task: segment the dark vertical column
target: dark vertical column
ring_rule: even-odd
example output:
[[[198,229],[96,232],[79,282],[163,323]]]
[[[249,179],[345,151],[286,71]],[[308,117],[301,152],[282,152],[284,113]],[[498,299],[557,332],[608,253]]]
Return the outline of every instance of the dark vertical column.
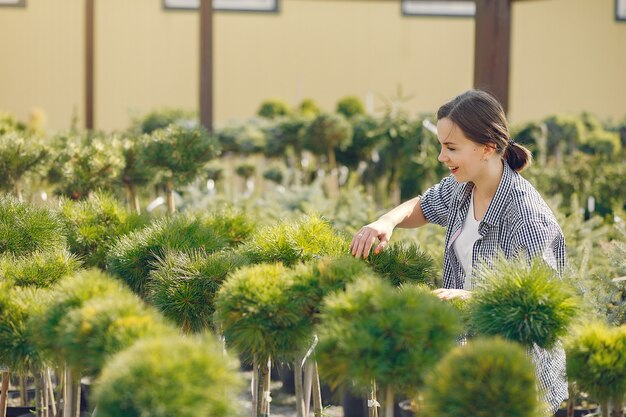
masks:
[[[86,0],[85,11],[85,127],[88,129],[94,129],[94,12],[95,0]]]
[[[200,121],[203,126],[210,131],[212,131],[213,125],[213,23],[212,0],[200,0],[200,49],[199,53],[200,61]]]
[[[510,51],[511,17],[511,0],[476,0],[475,39],[474,87],[485,90],[496,96],[506,111],[508,111],[509,95]]]

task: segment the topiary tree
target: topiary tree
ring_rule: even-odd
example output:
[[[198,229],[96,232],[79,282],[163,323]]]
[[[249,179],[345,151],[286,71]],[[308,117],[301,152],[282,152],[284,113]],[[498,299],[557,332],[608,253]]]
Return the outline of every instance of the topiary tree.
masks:
[[[350,118],[357,115],[365,115],[365,109],[362,101],[359,97],[355,96],[346,96],[338,101],[336,111],[337,113],[341,114],[347,118]]]
[[[175,210],[173,195],[175,187],[183,186],[193,181],[210,160],[219,154],[219,142],[203,128],[189,128],[173,125],[152,133],[152,139],[142,147],[140,159],[147,165],[154,167],[158,172],[158,181],[165,185],[167,196],[168,213],[173,214]]]
[[[213,338],[208,336],[202,337],[164,337],[141,340],[130,348],[118,354],[109,362],[96,382],[94,394],[99,417],[115,417],[119,416],[138,417],[147,415],[159,417],[189,417],[196,416],[229,417],[238,414],[238,401],[236,397],[242,384],[236,372],[236,361],[224,354],[223,349]]]
[[[129,214],[126,209],[111,196],[107,194],[98,192],[84,201],[62,200],[60,211],[67,231],[68,241],[70,251],[80,257],[87,267],[97,267],[101,269],[106,269],[106,256],[112,244],[121,236],[139,228],[145,224],[147,220],[137,215]]]
[[[80,307],[70,310],[59,324],[57,332],[58,346],[64,353],[65,360],[75,373],[84,376],[96,377],[100,373],[106,362],[112,355],[129,347],[141,338],[161,336],[175,336],[178,332],[172,327],[167,325],[159,314],[147,306],[127,289],[120,292],[86,300]]]
[[[184,125],[188,125],[197,121],[197,116],[194,112],[177,108],[164,108],[154,110],[139,118],[134,121],[130,131],[140,134],[150,134],[156,130],[165,128],[173,124]]]
[[[12,189],[16,197],[19,201],[23,201],[22,190],[22,180],[24,175],[40,167],[46,162],[49,155],[49,151],[37,137],[27,137],[22,134],[10,133],[0,134],[0,188],[7,190]]]
[[[119,137],[112,135],[106,135],[90,132],[78,134],[61,135],[54,138],[53,143],[55,154],[51,169],[48,173],[48,178],[50,182],[56,185],[55,193],[75,200],[84,199],[97,190],[113,191],[116,187],[118,178],[124,166],[124,161],[122,153],[122,143]]]
[[[285,266],[289,266],[323,256],[337,256],[347,253],[348,244],[347,240],[336,232],[328,221],[316,215],[305,215],[292,222],[283,222],[262,228],[253,233],[250,238],[241,248],[242,253],[248,257],[252,263],[261,263],[282,262]]]
[[[474,339],[465,346],[456,347],[441,360],[427,377],[423,403],[427,415],[442,417],[472,416],[477,417],[533,417],[544,414],[538,401],[534,368],[524,349],[518,345],[498,338]]]
[[[378,278],[365,277],[349,285],[345,293],[339,292],[328,296],[325,300],[321,315],[321,324],[318,329],[320,341],[317,355],[320,365],[320,373],[334,385],[352,382],[360,389],[365,389],[374,381],[386,388],[386,416],[393,417],[394,397],[396,392],[413,393],[422,387],[425,373],[452,347],[460,333],[460,327],[453,309],[433,296],[427,287],[410,285],[397,289]],[[371,400],[375,402],[375,389]]]
[[[534,344],[545,349],[551,349],[565,333],[577,310],[574,294],[558,279],[555,271],[539,258],[529,263],[524,259],[511,260],[497,259],[491,267],[482,269],[477,279],[481,284],[473,293],[469,307],[469,315],[472,328],[477,334],[488,335],[498,335],[508,340],[515,341],[531,349]]]
[[[596,323],[589,323],[579,329],[566,345],[567,365],[567,373],[569,378],[573,379],[581,390],[589,393],[592,397],[600,402],[603,417],[623,417],[624,397],[626,393],[626,361],[624,357],[624,351],[626,344],[626,325],[610,329],[606,324]]]
[[[124,138],[122,145],[122,152],[124,160],[124,166],[120,173],[120,179],[126,189],[132,209],[135,213],[140,214],[141,212],[137,190],[137,186],[144,186],[152,182],[156,174],[154,167],[147,164],[141,157],[141,150],[146,147],[151,138],[149,134],[137,135],[129,135]]]
[[[266,129],[267,142],[264,151],[265,155],[269,157],[284,157],[286,161],[287,166],[295,170],[295,176],[299,175],[302,170],[303,151],[305,144],[305,134],[307,127],[310,123],[310,119],[303,117],[290,116],[276,119],[274,123]],[[298,184],[301,178],[295,178]]]
[[[63,329],[68,316],[75,310],[79,309],[91,299],[103,297],[115,297],[128,291],[120,282],[97,270],[93,269],[79,273],[73,277],[61,281],[54,287],[50,297],[50,301],[44,305],[40,313],[32,317],[30,324],[38,349],[49,357],[53,358],[54,362],[60,365],[64,363],[68,357],[68,347],[62,340]],[[80,374],[70,367],[66,368],[67,388],[66,395],[64,399],[64,416],[77,417],[80,409]]]
[[[150,272],[150,280],[147,286],[147,300],[168,318],[180,326],[185,334],[196,333],[214,329],[213,316],[215,310],[214,299],[222,284],[228,274],[247,264],[247,259],[233,251],[223,251],[207,254],[199,249],[188,253],[177,251],[167,252],[164,258],[158,260],[155,269]]]
[[[34,377],[36,389],[36,400],[37,416],[43,415],[47,402],[47,389],[48,372],[46,358],[42,351],[38,349],[33,340],[33,335],[28,323],[31,317],[40,313],[42,306],[49,296],[45,290],[29,288],[13,287],[7,282],[0,282],[0,363],[6,367],[12,372],[18,373],[22,378],[30,372]],[[1,391],[3,398],[7,399],[8,383]],[[3,378],[8,382],[9,372],[3,372]],[[0,410],[0,414],[4,415],[5,410],[4,405]]]
[[[288,105],[284,102],[280,100],[276,99],[270,99],[261,103],[259,110],[257,111],[257,115],[264,118],[270,119],[274,119],[279,116],[288,116],[291,112]]]
[[[145,296],[145,287],[150,275],[150,271],[156,268],[156,261],[164,257],[167,250],[179,250],[184,251],[196,249],[202,249],[208,254],[229,247],[236,246],[250,234],[254,226],[250,221],[241,214],[235,212],[223,211],[212,216],[204,215],[180,215],[156,221],[144,229],[130,233],[120,238],[111,248],[107,256],[107,269],[123,280],[139,295]]]
[[[12,197],[2,196],[0,200],[0,254],[10,254],[16,256],[24,256],[38,251],[43,252],[50,250],[60,250],[64,248],[66,243],[65,233],[61,219],[56,212],[45,208],[37,208],[31,205],[23,203]]]
[[[301,116],[308,118],[313,118],[320,114],[321,110],[317,104],[313,99],[307,98],[302,100],[298,107],[298,111]]]
[[[394,243],[378,254],[373,256],[369,256],[366,261],[375,271],[390,281],[395,286],[400,286],[407,283],[425,284],[433,286],[434,281],[433,260],[414,243],[407,244],[399,243]]]
[[[11,255],[4,255],[0,257],[0,279],[8,282],[15,286],[24,287],[49,288],[64,278],[72,275],[80,269],[82,265],[78,258],[65,250],[54,250],[56,251],[36,252],[24,256],[18,257]]]
[[[215,300],[216,311],[215,315],[218,326],[222,331],[228,346],[232,346],[247,361],[251,361],[258,376],[255,380],[258,385],[253,401],[258,416],[269,415],[269,361],[285,359],[293,360],[294,356],[300,354],[308,348],[311,323],[307,320],[306,311],[307,304],[290,294],[289,289],[294,283],[287,273],[287,269],[280,264],[261,264],[242,268],[234,272],[223,284]]]
[[[337,168],[335,148],[344,149],[351,143],[353,131],[351,125],[342,114],[319,114],[311,123],[308,127],[305,134],[306,140],[306,147],[314,153],[318,155],[326,155],[328,158],[328,165],[330,170],[334,170]]]

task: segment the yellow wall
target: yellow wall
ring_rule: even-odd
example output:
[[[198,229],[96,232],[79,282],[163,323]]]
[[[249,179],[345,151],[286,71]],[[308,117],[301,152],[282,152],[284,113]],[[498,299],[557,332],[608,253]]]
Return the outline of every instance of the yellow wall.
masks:
[[[218,123],[253,115],[261,101],[274,96],[294,105],[304,98],[312,98],[329,111],[339,98],[347,94],[393,96],[398,85],[414,97],[404,105],[412,112],[434,111],[443,101],[473,84],[473,19],[401,16],[399,1],[373,0],[282,0],[280,14],[236,13],[219,12],[215,14],[215,118]],[[513,121],[536,119],[555,112],[576,112],[587,110],[606,118],[626,116],[626,24],[613,21],[613,0],[540,0],[516,2],[513,11],[511,95],[510,114]],[[132,117],[162,106],[197,108],[198,63],[198,15],[191,11],[163,11],[160,0],[96,0],[96,49],[95,126],[106,130],[127,128]],[[83,0],[29,0],[27,9],[0,8],[0,110],[10,111],[23,120],[34,105],[45,109],[51,129],[67,128],[73,108],[77,107],[83,117]],[[383,102],[376,98],[377,108]]]

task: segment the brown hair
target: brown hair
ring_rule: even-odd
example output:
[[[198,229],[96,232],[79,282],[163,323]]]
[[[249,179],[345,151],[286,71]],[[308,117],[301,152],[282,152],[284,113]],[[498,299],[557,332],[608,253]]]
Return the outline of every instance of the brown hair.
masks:
[[[504,110],[495,97],[481,90],[469,90],[459,95],[440,107],[437,113],[437,120],[448,118],[461,129],[467,138],[479,144],[494,146],[497,152],[508,164],[513,170],[520,172],[530,165],[532,158],[530,151],[523,146],[511,140]]]

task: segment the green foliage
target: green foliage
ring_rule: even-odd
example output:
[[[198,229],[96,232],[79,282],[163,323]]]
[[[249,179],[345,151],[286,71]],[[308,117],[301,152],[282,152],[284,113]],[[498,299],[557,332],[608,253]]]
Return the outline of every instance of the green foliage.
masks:
[[[327,297],[321,313],[321,324],[318,329],[320,342],[317,349],[317,355],[321,376],[335,386],[352,380],[358,388],[366,389],[374,378],[380,386],[389,386],[396,392],[412,393],[422,386],[425,372],[435,365],[445,352],[453,347],[461,329],[453,309],[433,296],[427,287],[410,285],[398,289],[379,279],[371,277],[364,277],[349,285],[345,293],[337,292]]]
[[[273,166],[275,167],[270,167],[263,172],[263,178],[264,178],[278,185],[282,184],[284,178],[284,174],[282,169],[279,167]]]
[[[387,279],[395,286],[400,286],[407,283],[415,283],[433,285],[434,278],[433,273],[433,260],[414,243],[407,244],[401,243],[393,243],[377,255],[372,255],[367,258],[367,262],[371,265],[373,269]]]
[[[0,364],[7,366],[12,372],[27,372],[41,369],[44,363],[44,358],[37,346],[33,342],[33,333],[27,324],[31,316],[41,314],[42,306],[48,297],[47,293],[43,290],[29,288],[11,287],[7,282],[0,282]]]
[[[0,280],[4,279],[14,285],[22,287],[27,287],[48,288],[60,281],[63,278],[71,275],[80,269],[81,263],[76,257],[65,250],[54,250],[56,251],[34,252],[27,255],[18,257],[11,255],[5,255],[0,258]]]
[[[102,193],[97,193],[87,199],[80,201],[64,200],[61,204],[61,212],[67,233],[70,251],[80,257],[87,267],[98,267],[105,270],[106,262],[106,256],[112,244],[121,236],[141,227],[145,223],[146,219],[130,213],[110,195]]]
[[[542,414],[538,400],[534,367],[523,348],[513,343],[497,338],[471,340],[466,346],[459,346],[445,356],[428,376],[424,398],[427,415],[442,417],[470,416],[475,417],[534,417]]]
[[[224,354],[220,345],[208,337],[202,338],[188,337],[148,339],[140,341],[129,349],[115,356],[107,365],[97,382],[95,392],[95,400],[98,405],[98,417],[142,417],[146,416],[161,417],[193,417],[198,416],[227,417],[239,415],[237,394],[241,384],[236,372],[236,362],[229,356]]]
[[[27,133],[29,127],[25,123],[15,120],[14,116],[10,114],[6,113],[0,113],[0,135],[4,135],[4,134],[17,132],[22,133]]]
[[[111,248],[107,256],[107,267],[114,274],[121,278],[138,294],[145,295],[145,285],[149,278],[150,271],[156,268],[156,262],[159,258],[163,258],[168,250],[185,250],[202,249],[208,254],[240,243],[251,233],[254,226],[246,217],[233,211],[223,211],[212,216],[206,215],[180,215],[158,220],[142,230],[133,232],[121,237]]]
[[[156,174],[154,167],[148,164],[142,157],[142,151],[153,138],[148,134],[125,135],[122,144],[122,152],[124,163],[120,178],[122,183],[126,185],[145,185],[151,182]]]
[[[245,179],[247,179],[253,176],[254,176],[256,169],[255,165],[253,165],[248,163],[245,163],[238,165],[235,171],[237,175]]]
[[[308,98],[303,100],[298,107],[298,111],[301,116],[308,118],[313,118],[322,112],[321,111],[318,105],[313,99]]]
[[[11,254],[17,256],[27,255],[39,251],[58,250],[65,247],[66,241],[62,222],[57,213],[45,208],[37,208],[29,204],[21,203],[10,196],[1,196],[0,201],[0,254]]]
[[[224,152],[234,152],[247,155],[262,152],[266,146],[267,139],[263,128],[266,122],[259,120],[250,120],[242,123],[231,124],[217,129],[216,135],[221,147]]]
[[[294,221],[282,221],[274,225],[262,228],[255,232],[241,248],[242,252],[249,257],[252,263],[262,263],[281,262],[286,266],[291,266],[297,263],[328,255],[337,256],[347,253],[348,247],[348,241],[342,236],[338,235],[328,221],[316,215],[305,215]]]
[[[178,186],[185,185],[193,181],[210,160],[217,156],[220,150],[218,141],[203,128],[190,128],[173,125],[166,128],[155,131],[151,134],[152,140],[147,142],[142,149],[140,158],[144,164],[152,166],[159,172],[158,181],[165,184],[170,182]]]
[[[58,348],[65,353],[64,358],[67,364],[82,375],[89,376],[97,376],[112,355],[129,347],[138,340],[142,338],[160,336],[174,336],[178,333],[172,327],[168,327],[157,312],[145,306],[142,301],[127,290],[86,300],[81,306],[68,311],[56,330]]]
[[[8,190],[18,185],[24,174],[34,170],[44,164],[49,156],[49,152],[40,139],[33,137],[27,137],[22,134],[12,133],[0,134],[0,188]]]
[[[327,154],[329,158],[330,168],[336,167],[334,161],[335,157],[334,148],[345,150],[351,142],[353,133],[352,126],[342,114],[319,114],[311,123],[307,128],[305,135],[305,140],[306,148],[319,155]]]
[[[122,142],[116,135],[106,135],[90,132],[85,132],[80,134],[61,135],[54,138],[53,143],[56,157],[48,174],[48,179],[56,186],[55,193],[76,200],[86,198],[89,194],[98,190],[114,190],[121,172],[124,166],[124,159],[122,153]]]
[[[581,141],[585,133],[585,127],[583,122],[577,118],[569,116],[550,116],[544,120],[548,131],[547,140],[548,151],[550,155],[554,155],[560,152],[564,152],[571,154]]]
[[[263,264],[242,268],[231,274],[223,284],[215,300],[216,314],[216,321],[225,338],[227,345],[231,346],[248,361],[255,357],[261,360],[270,357],[277,359],[293,359],[294,355],[302,352],[311,340],[312,324],[305,313],[307,305],[293,295],[290,290],[293,286],[293,280],[287,273],[287,269],[278,264]]]
[[[188,121],[196,119],[196,115],[192,112],[174,108],[165,108],[152,111],[141,118],[134,121],[132,130],[142,134],[150,134],[159,129],[165,128],[173,124],[186,124]]]
[[[577,310],[576,303],[573,294],[556,276],[556,272],[540,259],[535,259],[529,264],[523,259],[509,261],[505,259],[497,259],[491,267],[481,269],[477,281],[481,284],[473,293],[470,304],[470,317],[473,330],[480,335],[498,335],[529,347],[534,344],[547,349],[551,348],[560,337],[564,335]]]
[[[355,96],[346,96],[338,101],[336,111],[337,113],[341,114],[347,118],[350,118],[357,115],[361,115],[365,114],[365,109],[362,101],[359,97]]]
[[[345,149],[337,151],[337,160],[342,164],[347,166],[351,169],[357,169],[359,165],[362,161],[371,162],[373,153],[381,144],[382,137],[377,134],[378,123],[376,119],[370,116],[364,115],[357,115],[349,119],[353,127],[353,134],[351,143]]]
[[[284,156],[286,152],[291,151],[297,160],[295,165],[299,166],[302,151],[304,144],[304,133],[309,123],[309,119],[303,117],[289,116],[276,119],[274,124],[270,126],[266,129],[267,141],[264,151],[266,156],[271,157]]]
[[[602,402],[612,399],[621,400],[626,392],[626,361],[624,357],[624,351],[626,347],[626,327],[622,326],[615,328],[610,328],[606,325],[601,323],[590,323],[579,329],[576,333],[566,344],[567,370],[568,377],[575,381],[581,390],[588,392],[593,398]]]
[[[47,356],[55,358],[61,364],[66,358],[68,354],[66,345],[62,343],[61,337],[66,319],[73,310],[79,309],[91,299],[105,297],[116,297],[129,291],[120,282],[98,270],[93,269],[81,272],[74,276],[60,281],[53,289],[48,301],[43,307],[41,313],[33,316],[30,325],[38,347]]]
[[[163,259],[158,260],[158,265],[150,274],[150,281],[148,285],[148,300],[168,318],[179,325],[185,333],[204,331],[213,328],[213,315],[215,310],[214,299],[223,282],[228,274],[245,265],[247,260],[233,251],[223,251],[211,254],[207,254],[201,251],[192,251],[191,253],[177,252],[168,252]]]
[[[271,99],[265,101],[261,103],[259,110],[257,111],[257,115],[264,118],[271,119],[275,119],[276,117],[289,115],[291,112],[288,105],[284,102],[280,100],[275,99]]]

